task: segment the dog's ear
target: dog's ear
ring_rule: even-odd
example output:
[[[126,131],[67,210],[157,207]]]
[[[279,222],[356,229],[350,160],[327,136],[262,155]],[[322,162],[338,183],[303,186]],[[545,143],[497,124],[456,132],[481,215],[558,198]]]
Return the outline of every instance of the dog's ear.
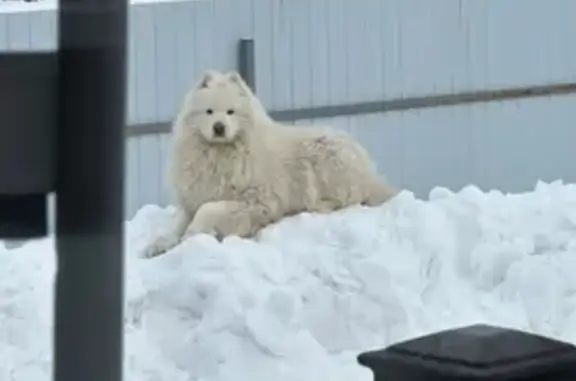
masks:
[[[231,71],[227,73],[226,73],[225,77],[227,81],[236,85],[247,94],[252,94],[252,91],[248,85],[237,71]]]
[[[208,88],[211,84],[219,75],[219,73],[213,70],[206,70],[202,75],[196,86],[197,89],[201,89]]]
[[[230,71],[226,73],[226,79],[231,82],[234,83],[238,84],[239,83],[244,83],[244,81],[240,74],[236,71]]]

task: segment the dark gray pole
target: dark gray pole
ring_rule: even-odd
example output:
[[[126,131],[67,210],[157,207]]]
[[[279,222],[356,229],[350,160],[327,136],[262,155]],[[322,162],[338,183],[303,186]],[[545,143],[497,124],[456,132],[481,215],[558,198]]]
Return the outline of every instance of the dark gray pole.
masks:
[[[56,223],[58,262],[56,290],[54,377],[56,381],[120,381],[122,377],[123,331],[123,253],[124,142],[126,70],[127,0],[60,0],[59,13],[59,91],[56,193]]]
[[[238,69],[239,73],[250,88],[256,95],[256,75],[255,52],[254,40],[252,39],[244,38],[239,41],[238,50]]]

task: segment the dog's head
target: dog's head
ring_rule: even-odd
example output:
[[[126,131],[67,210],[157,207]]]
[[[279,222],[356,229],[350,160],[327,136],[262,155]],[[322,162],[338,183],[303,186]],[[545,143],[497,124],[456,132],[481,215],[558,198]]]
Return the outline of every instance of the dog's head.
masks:
[[[183,128],[199,134],[208,144],[230,144],[246,136],[254,127],[255,113],[253,105],[254,95],[246,83],[237,72],[229,72],[225,74],[214,71],[206,71],[196,85],[187,95],[181,113]]]

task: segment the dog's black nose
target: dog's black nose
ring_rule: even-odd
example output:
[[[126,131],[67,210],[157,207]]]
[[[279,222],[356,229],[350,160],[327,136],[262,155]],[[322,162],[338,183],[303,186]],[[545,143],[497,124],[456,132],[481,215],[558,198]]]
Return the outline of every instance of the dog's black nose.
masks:
[[[213,126],[213,132],[215,136],[220,137],[224,135],[225,129],[225,125],[221,122],[215,122]]]

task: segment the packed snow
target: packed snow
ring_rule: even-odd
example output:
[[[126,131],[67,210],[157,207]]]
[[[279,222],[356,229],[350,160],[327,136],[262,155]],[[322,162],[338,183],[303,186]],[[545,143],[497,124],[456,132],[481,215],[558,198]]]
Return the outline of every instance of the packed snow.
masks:
[[[174,209],[146,206],[127,224],[126,341],[126,380],[131,381],[233,381],[275,380],[280,381],[371,380],[372,373],[356,364],[357,353],[441,329],[482,322],[524,329],[576,343],[576,185],[539,183],[533,192],[508,195],[495,191],[484,193],[472,186],[455,193],[436,187],[426,202],[405,191],[390,203],[377,208],[355,207],[328,215],[299,214],[264,230],[257,241],[229,237],[222,244],[207,236],[197,236],[164,255],[153,259],[140,258],[142,248],[166,227]],[[0,381],[32,381],[49,380],[51,369],[52,290],[55,264],[51,238],[0,253]]]

